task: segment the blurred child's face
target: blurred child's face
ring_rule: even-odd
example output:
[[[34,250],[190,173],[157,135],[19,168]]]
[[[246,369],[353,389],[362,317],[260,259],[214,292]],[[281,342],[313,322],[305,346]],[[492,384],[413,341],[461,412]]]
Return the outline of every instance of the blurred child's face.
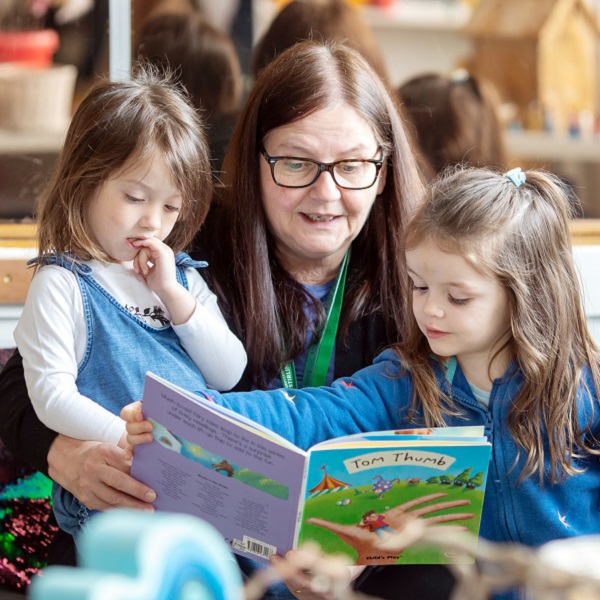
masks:
[[[167,237],[172,230],[178,218],[182,200],[178,190],[171,181],[171,176],[157,152],[156,153],[148,159],[130,168],[126,168],[114,178],[107,181],[100,187],[90,207],[89,218],[90,231],[94,239],[111,258],[113,262],[124,263],[131,262],[140,250],[131,243],[139,239],[155,237],[162,241]]]
[[[420,329],[426,337],[433,352],[440,356],[455,356],[469,381],[482,389],[491,389],[491,382],[487,375],[490,361],[496,351],[509,336],[510,324],[508,299],[505,289],[495,278],[483,275],[477,271],[460,255],[443,252],[433,241],[428,241],[406,252],[408,272],[413,284],[413,313]],[[501,376],[511,360],[507,349],[493,364],[491,369],[492,379]]]

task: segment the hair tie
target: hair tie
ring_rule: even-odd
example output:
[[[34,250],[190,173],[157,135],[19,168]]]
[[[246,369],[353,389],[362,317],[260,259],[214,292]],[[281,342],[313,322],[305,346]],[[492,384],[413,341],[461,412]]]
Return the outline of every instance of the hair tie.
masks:
[[[450,76],[450,79],[453,84],[461,84],[467,82],[471,77],[468,71],[463,68],[453,70]]]
[[[519,166],[503,174],[505,178],[506,176],[517,188],[526,181],[526,175]]]

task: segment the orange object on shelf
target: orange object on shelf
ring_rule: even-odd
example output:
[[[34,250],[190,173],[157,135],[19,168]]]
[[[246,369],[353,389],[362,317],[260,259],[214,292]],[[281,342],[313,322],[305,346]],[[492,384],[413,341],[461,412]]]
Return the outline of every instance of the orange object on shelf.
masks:
[[[45,29],[34,31],[0,31],[0,62],[15,62],[24,64],[35,67],[44,68],[51,66],[53,57],[59,46],[59,35],[54,29]]]

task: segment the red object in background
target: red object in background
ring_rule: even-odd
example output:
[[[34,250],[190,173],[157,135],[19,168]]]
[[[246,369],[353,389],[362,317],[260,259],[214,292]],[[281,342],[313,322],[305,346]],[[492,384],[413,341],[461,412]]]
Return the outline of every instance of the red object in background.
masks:
[[[370,4],[377,6],[383,6],[381,7],[387,6],[391,6],[394,2],[396,0],[370,0]]]
[[[0,31],[0,62],[16,62],[30,66],[43,68],[51,66],[53,57],[59,46],[59,37],[57,32],[52,29],[34,31]]]

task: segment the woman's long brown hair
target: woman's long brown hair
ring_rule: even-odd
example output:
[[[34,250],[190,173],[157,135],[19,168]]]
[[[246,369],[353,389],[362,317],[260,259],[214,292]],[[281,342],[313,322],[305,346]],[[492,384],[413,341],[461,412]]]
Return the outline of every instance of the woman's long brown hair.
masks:
[[[307,41],[299,44],[283,53],[261,72],[242,112],[224,161],[225,178],[217,208],[219,233],[210,262],[223,308],[234,321],[246,348],[255,385],[263,387],[275,376],[282,365],[302,351],[308,325],[302,306],[306,299],[302,288],[278,263],[262,204],[259,171],[259,149],[266,134],[273,129],[298,120],[316,111],[335,105],[346,104],[357,111],[372,127],[377,142],[382,148],[387,162],[387,183],[375,202],[365,225],[353,244],[352,259],[349,269],[340,334],[344,340],[351,323],[366,315],[381,313],[385,319],[390,342],[398,340],[402,334],[406,295],[406,273],[402,249],[403,229],[413,203],[422,193],[422,182],[395,102],[379,77],[358,53],[342,45]]]

